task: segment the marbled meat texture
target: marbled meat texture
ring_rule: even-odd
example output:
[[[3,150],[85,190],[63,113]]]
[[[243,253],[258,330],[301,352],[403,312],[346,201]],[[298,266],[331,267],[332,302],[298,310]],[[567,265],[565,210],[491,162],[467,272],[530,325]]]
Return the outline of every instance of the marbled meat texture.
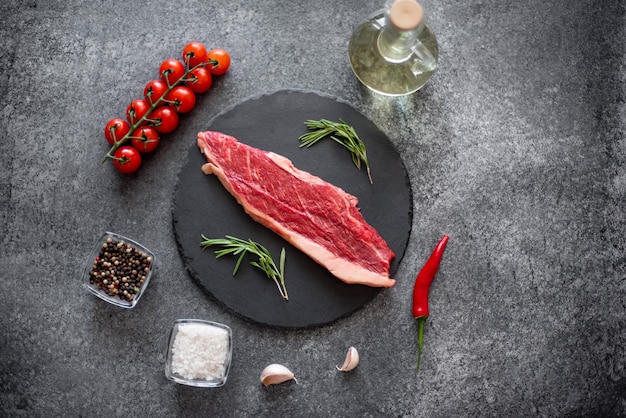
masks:
[[[341,189],[307,172],[297,169],[290,160],[280,155],[245,145],[233,137],[219,132],[206,131],[198,133],[198,146],[209,162],[202,166],[203,173],[216,175],[223,185],[254,220],[269,228],[331,272],[334,276],[347,283],[368,285],[375,287],[392,287],[396,281],[389,277],[390,262],[395,255],[375,229],[367,223],[357,207],[358,199]]]

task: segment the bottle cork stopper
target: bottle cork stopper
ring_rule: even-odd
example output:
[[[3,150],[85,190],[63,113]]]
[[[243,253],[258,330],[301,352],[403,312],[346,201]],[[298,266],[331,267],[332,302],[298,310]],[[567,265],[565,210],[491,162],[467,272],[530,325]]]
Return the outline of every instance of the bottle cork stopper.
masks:
[[[413,0],[396,0],[391,6],[389,10],[389,20],[393,27],[398,30],[403,31],[413,30],[423,22],[423,10],[420,4]]]

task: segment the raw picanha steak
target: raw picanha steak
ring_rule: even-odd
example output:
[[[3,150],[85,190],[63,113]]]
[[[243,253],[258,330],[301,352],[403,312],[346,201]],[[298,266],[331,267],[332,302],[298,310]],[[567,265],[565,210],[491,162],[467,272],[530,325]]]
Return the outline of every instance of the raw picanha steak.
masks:
[[[219,132],[206,131],[198,133],[198,146],[209,162],[201,166],[204,174],[215,174],[223,185],[254,220],[269,228],[331,272],[334,276],[347,283],[355,283],[378,287],[392,287],[396,281],[389,277],[390,262],[395,255],[375,229],[367,223],[357,207],[358,199],[341,189],[307,172],[297,169],[290,160],[280,155],[245,145],[233,137]]]

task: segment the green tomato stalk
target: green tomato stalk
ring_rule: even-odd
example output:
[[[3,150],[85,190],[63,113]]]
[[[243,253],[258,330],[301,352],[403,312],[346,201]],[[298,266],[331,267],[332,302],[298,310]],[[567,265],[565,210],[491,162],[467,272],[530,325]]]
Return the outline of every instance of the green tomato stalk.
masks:
[[[133,123],[128,133],[118,140],[115,138],[114,131],[111,135],[114,139],[112,146],[103,158],[101,162],[104,163],[110,159],[115,159],[114,155],[115,151],[130,140],[132,139],[132,133],[145,122],[158,123],[158,121],[149,119],[148,116],[165,101],[165,96],[177,86],[184,82],[194,80],[189,78],[188,78],[192,71],[199,67],[210,65],[214,67],[218,65],[218,60],[211,59],[206,62],[192,67],[189,66],[189,61],[185,59],[185,73],[177,81],[170,83],[168,76],[172,71],[168,69],[161,74],[168,87],[166,91],[156,101],[152,102],[152,100],[149,96],[150,107],[144,115]],[[135,120],[132,108],[131,110],[131,119]]]

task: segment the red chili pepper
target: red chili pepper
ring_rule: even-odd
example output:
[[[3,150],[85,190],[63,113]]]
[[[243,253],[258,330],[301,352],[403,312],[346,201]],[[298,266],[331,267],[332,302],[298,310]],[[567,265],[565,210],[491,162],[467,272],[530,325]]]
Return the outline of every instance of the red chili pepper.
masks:
[[[419,370],[423,340],[423,336],[424,324],[429,315],[428,302],[429,288],[438,270],[440,263],[443,254],[449,238],[447,235],[444,235],[435,248],[417,276],[415,281],[413,293],[413,305],[412,309],[414,318],[418,321],[418,356],[416,369]]]

